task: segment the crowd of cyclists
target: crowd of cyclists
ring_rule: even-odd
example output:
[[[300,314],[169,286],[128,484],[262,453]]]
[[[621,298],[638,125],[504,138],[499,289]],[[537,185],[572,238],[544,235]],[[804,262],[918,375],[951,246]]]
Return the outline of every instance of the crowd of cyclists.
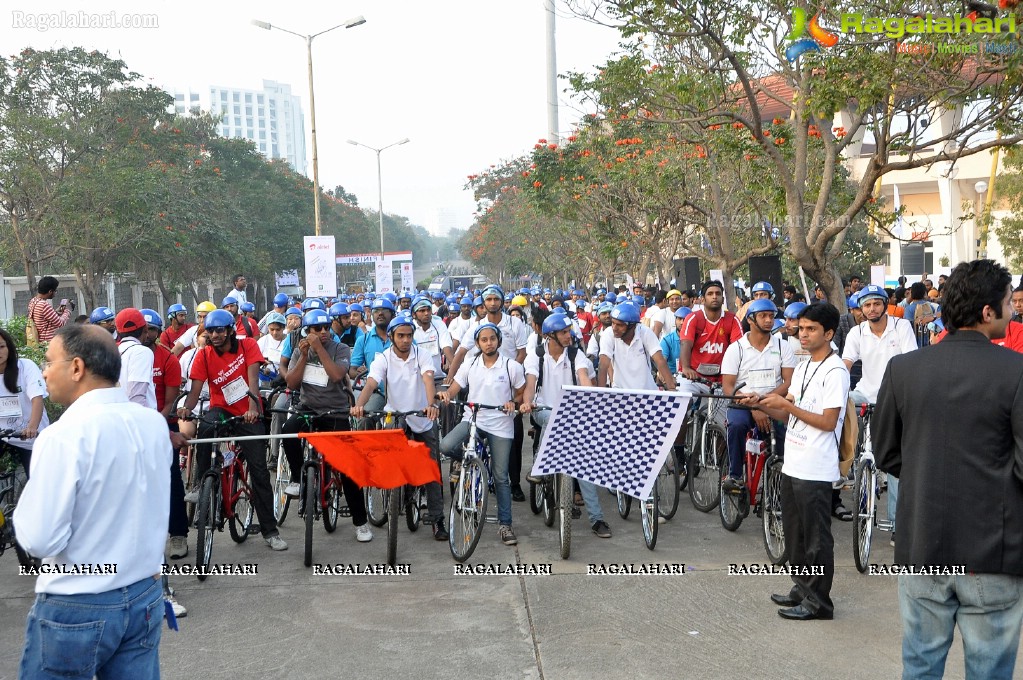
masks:
[[[442,455],[457,460],[470,430],[451,403],[457,401],[504,407],[478,413],[477,427],[489,443],[493,464],[500,542],[514,546],[513,503],[523,501],[522,448],[527,431],[538,441],[567,385],[678,390],[701,396],[716,384],[747,406],[791,391],[794,369],[811,357],[798,329],[808,307],[827,301],[819,287],[808,301],[786,282],[779,295],[768,281],[757,282],[726,306],[723,283],[707,280],[699,290],[660,289],[655,286],[557,290],[536,287],[507,291],[495,283],[478,290],[341,295],[333,299],[294,299],[281,292],[262,316],[245,296],[245,277],[237,276],[233,290],[218,305],[204,300],[193,311],[178,303],[165,310],[100,307],[72,321],[68,309],[53,310],[44,294],[31,305],[48,309],[39,322],[96,324],[115,336],[122,359],[121,383],[131,400],[161,411],[184,454],[187,439],[212,436],[211,418],[241,417],[236,436],[265,435],[271,427],[271,407],[291,409],[278,429],[285,434],[306,430],[335,431],[374,427],[369,414],[385,410],[424,414],[407,418],[407,432],[429,448],[439,467]],[[830,346],[850,372],[851,395],[855,404],[873,404],[890,357],[942,340],[941,288],[927,280],[894,289],[865,284],[853,275],[845,285],[849,312],[842,316]],[[11,335],[0,329],[0,426],[21,431],[24,438],[12,441],[28,474],[33,437],[48,423],[41,400],[47,394],[37,365],[19,356]],[[722,472],[721,493],[741,493],[747,439],[765,437],[772,427],[780,446],[787,425],[763,410],[739,407],[726,410],[728,461]],[[271,550],[287,550],[276,523],[266,442],[246,438],[240,444],[248,469],[258,528]],[[185,488],[178,459],[172,468],[168,555],[173,560],[188,556],[186,503],[196,502],[198,490]],[[593,534],[604,539],[612,536],[595,486],[580,479],[573,503],[586,509]],[[363,489],[344,476],[343,489],[358,541],[373,540]],[[428,484],[426,521],[437,541],[447,540],[442,483]],[[1023,352],[1023,284],[1012,293],[1014,316],[1008,335],[998,343]],[[283,440],[291,476],[284,493],[299,498],[302,449],[299,440]],[[846,522],[854,518],[841,499],[850,479],[834,479],[831,516]],[[197,480],[210,463],[208,443],[196,449]],[[898,479],[889,478],[889,517],[894,529]],[[676,442],[677,464],[685,467],[684,430]]]

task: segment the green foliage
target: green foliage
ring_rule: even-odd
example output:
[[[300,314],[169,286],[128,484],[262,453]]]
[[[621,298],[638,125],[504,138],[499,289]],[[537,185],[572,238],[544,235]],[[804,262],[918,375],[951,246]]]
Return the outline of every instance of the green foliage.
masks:
[[[35,347],[29,347],[26,343],[26,334],[27,316],[15,316],[5,320],[0,319],[0,326],[10,334],[14,340],[19,357],[29,359],[42,369],[46,364],[45,354],[48,343],[41,343]],[[64,407],[52,401],[48,398],[44,398],[44,406],[51,422],[56,421],[63,412]],[[0,458],[0,471],[5,463]]]
[[[998,177],[996,183],[997,196],[1008,203],[1010,214],[1002,219],[994,229],[1006,257],[1006,265],[1014,272],[1023,271],[1023,147],[1015,147],[1007,152],[1004,159],[1005,173]]]

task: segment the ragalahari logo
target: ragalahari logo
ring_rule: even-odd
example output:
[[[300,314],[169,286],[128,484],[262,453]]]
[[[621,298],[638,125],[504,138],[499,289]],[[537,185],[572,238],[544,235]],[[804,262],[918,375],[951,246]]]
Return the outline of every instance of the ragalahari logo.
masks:
[[[806,11],[802,8],[794,8],[792,13],[793,27],[785,39],[795,41],[785,51],[785,55],[789,62],[794,62],[799,56],[808,51],[819,51],[822,47],[827,48],[834,47],[838,42],[839,36],[821,27],[819,23],[820,15],[819,11],[808,23],[806,16]],[[808,32],[810,37],[802,37]]]

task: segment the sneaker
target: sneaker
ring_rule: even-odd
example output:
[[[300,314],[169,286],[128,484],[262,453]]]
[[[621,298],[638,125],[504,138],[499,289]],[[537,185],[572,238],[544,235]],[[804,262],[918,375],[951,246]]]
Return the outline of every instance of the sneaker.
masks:
[[[461,462],[457,461],[453,461],[451,467],[450,472],[449,481],[454,484],[458,482],[460,477],[461,467]]]
[[[180,559],[186,557],[189,553],[186,536],[172,536],[170,539],[170,546],[169,557],[172,559]]]
[[[592,529],[594,534],[601,538],[610,538],[612,535],[609,525],[601,519],[593,524]]]
[[[517,544],[517,539],[510,525],[501,525],[499,528],[499,536],[502,542],[506,545],[512,546]]]
[[[358,542],[370,542],[373,538],[373,534],[368,523],[356,527],[356,537]]]
[[[729,476],[722,481],[722,490],[728,493],[736,493],[742,490],[743,486],[743,482],[741,479]]]
[[[185,503],[190,503],[194,504],[198,502],[199,498],[199,490],[196,488],[186,493],[183,499]]]
[[[164,592],[164,600],[170,603],[173,612],[176,618],[182,618],[187,616],[187,610],[184,606],[177,602],[172,594]]]
[[[443,519],[438,519],[433,524],[433,536],[435,540],[440,541],[448,540],[449,534],[444,525]]]
[[[281,538],[279,534],[275,534],[265,538],[267,544],[273,551],[283,551],[288,549],[287,543]]]
[[[285,495],[292,497],[299,497],[301,491],[301,487],[300,483],[296,482],[291,482],[285,487],[284,491]]]
[[[520,485],[516,484],[511,485],[511,497],[513,501],[518,502],[524,502],[526,499],[525,495]]]

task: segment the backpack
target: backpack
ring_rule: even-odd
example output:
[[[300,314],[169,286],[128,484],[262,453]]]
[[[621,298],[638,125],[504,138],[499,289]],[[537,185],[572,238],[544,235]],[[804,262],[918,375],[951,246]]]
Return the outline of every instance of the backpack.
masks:
[[[26,323],[26,344],[30,347],[37,347],[39,344],[39,336],[37,327],[33,319],[34,309],[34,305],[30,302],[29,307],[29,311]]]
[[[545,341],[541,339],[537,342],[536,349],[536,355],[539,359],[539,373],[536,386],[536,391],[539,392],[542,387],[545,373],[544,368],[545,363],[544,359],[545,351],[544,347]],[[578,378],[574,366],[575,361],[580,347],[574,343],[565,349],[568,354],[568,359],[571,372],[573,385],[578,387]]]

